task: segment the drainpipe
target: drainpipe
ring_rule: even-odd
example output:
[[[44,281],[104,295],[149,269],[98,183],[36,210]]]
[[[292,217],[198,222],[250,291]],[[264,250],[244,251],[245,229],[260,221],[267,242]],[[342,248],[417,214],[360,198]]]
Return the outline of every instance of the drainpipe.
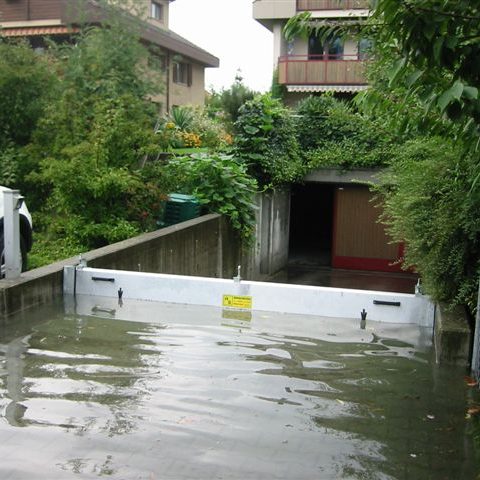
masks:
[[[5,278],[10,279],[19,278],[21,271],[20,233],[19,218],[19,211],[23,203],[24,197],[21,196],[19,190],[5,190],[3,194],[4,196],[4,244],[5,266]]]
[[[169,50],[168,52],[167,50],[166,61],[166,113],[170,113],[170,71],[171,71],[170,67],[170,63],[171,59]]]
[[[474,338],[473,350],[472,357],[471,368],[473,376],[478,379],[480,375],[480,280],[479,285],[477,301],[476,319],[475,323]]]

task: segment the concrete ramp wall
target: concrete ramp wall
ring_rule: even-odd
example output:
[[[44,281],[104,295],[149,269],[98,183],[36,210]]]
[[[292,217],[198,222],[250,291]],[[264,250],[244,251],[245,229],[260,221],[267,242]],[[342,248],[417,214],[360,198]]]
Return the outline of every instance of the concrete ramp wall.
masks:
[[[241,261],[240,243],[225,218],[216,214],[211,214],[148,233],[83,254],[83,257],[91,267],[150,272],[173,273],[187,275],[199,275],[207,277],[232,277]],[[34,306],[51,302],[56,297],[62,295],[63,285],[63,270],[65,266],[73,266],[79,263],[79,257],[73,257],[50,265],[22,273],[17,280],[0,280],[0,324],[6,322],[8,316]]]

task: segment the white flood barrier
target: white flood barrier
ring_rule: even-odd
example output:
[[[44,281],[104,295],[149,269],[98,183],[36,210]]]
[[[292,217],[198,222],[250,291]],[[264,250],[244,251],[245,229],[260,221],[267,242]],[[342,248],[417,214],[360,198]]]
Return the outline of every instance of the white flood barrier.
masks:
[[[426,296],[422,295],[298,285],[223,279],[100,269],[78,266],[80,267],[65,267],[64,276],[64,295],[89,295],[119,298],[124,302],[129,299],[190,305],[207,306],[243,311],[261,311],[340,318],[360,319],[362,310],[367,313],[367,320],[392,323],[414,324],[424,327],[433,327],[435,310],[433,302]]]

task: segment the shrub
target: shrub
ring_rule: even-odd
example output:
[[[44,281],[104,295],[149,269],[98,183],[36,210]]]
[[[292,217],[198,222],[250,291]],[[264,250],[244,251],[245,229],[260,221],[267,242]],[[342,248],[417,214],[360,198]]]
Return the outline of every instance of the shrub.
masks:
[[[256,182],[247,173],[244,165],[229,155],[213,154],[193,154],[195,155],[175,158],[170,161],[168,167],[172,174],[177,180],[177,187],[180,192],[194,195],[209,211],[225,215],[244,240],[248,242],[253,238],[255,222],[255,214],[254,195],[257,190]]]
[[[234,150],[236,155],[246,163],[249,173],[257,179],[260,185],[273,188],[296,181],[304,174],[304,168],[300,157],[298,144],[295,134],[294,124],[289,111],[281,104],[280,100],[272,98],[268,93],[256,97],[252,100],[245,103],[239,110],[240,115],[235,125]]]
[[[329,95],[307,97],[297,105],[296,123],[298,140],[309,169],[337,166],[341,168],[369,168],[382,166],[388,163],[392,155],[392,149],[398,145],[396,137],[386,130],[375,120],[362,115],[356,112],[344,102],[336,99]]]
[[[382,182],[376,189],[385,206],[383,220],[394,240],[406,242],[405,266],[412,266],[420,273],[426,290],[435,299],[454,304],[466,304],[472,313],[475,309],[480,269],[480,195],[473,176],[473,162],[464,155],[460,145],[454,145],[449,141],[438,137],[418,139],[408,142],[396,151],[395,160],[382,177]]]
[[[216,150],[222,148],[225,144],[226,132],[219,122],[209,117],[204,108],[188,105],[174,108],[170,114],[167,114],[157,129],[157,138],[162,150],[167,151],[173,148],[196,147],[205,147]]]

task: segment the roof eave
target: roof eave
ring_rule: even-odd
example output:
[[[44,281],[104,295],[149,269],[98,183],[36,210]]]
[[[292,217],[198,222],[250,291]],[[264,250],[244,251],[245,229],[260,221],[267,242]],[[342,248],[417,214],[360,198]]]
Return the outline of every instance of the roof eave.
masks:
[[[126,21],[133,24],[136,23],[141,27],[140,32],[140,36],[142,40],[186,57],[206,67],[219,67],[219,59],[213,55],[197,46],[170,30],[160,28],[138,19],[131,15],[127,11],[120,12]],[[100,4],[93,0],[87,0],[83,2],[83,6],[78,2],[72,2],[67,0],[63,3],[62,8],[61,20],[65,25],[72,24],[77,24],[86,22],[100,24],[106,20],[108,13],[104,10]]]

